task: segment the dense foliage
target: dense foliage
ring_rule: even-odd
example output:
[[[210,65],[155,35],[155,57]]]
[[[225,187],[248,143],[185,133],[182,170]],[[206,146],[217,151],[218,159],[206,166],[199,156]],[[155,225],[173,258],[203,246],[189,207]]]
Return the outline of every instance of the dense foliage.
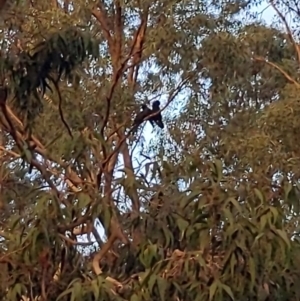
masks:
[[[277,17],[272,25],[267,25],[252,12],[260,1],[119,1],[0,1],[0,85],[0,300],[231,300],[299,300],[300,259],[299,230],[299,163],[299,76],[300,50],[297,39],[300,11],[296,1],[270,1],[269,5]],[[133,130],[133,121],[142,104],[149,104],[155,100],[160,100],[165,129],[153,128],[146,120],[137,130]]]

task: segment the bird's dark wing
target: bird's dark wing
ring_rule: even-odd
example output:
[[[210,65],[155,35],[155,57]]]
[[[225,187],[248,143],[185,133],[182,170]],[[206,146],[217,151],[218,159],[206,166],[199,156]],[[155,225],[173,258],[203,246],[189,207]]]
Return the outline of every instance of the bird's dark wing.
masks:
[[[151,114],[152,112],[147,106],[143,105],[143,111],[142,111],[139,113],[137,115],[134,120],[133,125],[138,126],[143,122],[145,118]]]
[[[149,119],[149,121],[151,124],[154,129],[155,124],[155,123],[156,122],[151,119]]]
[[[163,125],[162,117],[161,113],[157,113],[159,114],[152,116],[149,120],[153,126],[155,122],[156,125],[157,124],[162,130],[164,127],[164,123]],[[152,110],[152,114],[153,114],[158,111],[160,110],[158,109],[159,110],[155,109],[157,110]]]
[[[150,118],[150,120],[151,122],[156,124],[162,129],[164,128],[164,124],[162,120],[162,116],[161,113],[158,113],[158,114]],[[160,111],[160,102],[158,101],[154,101],[152,105],[152,113],[154,113]]]
[[[162,118],[157,118],[153,121],[162,129],[164,128],[164,124],[162,120]]]

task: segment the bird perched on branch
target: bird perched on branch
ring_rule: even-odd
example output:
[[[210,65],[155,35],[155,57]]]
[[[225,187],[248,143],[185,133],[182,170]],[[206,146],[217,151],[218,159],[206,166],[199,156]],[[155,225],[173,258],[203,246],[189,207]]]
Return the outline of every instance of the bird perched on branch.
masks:
[[[136,128],[145,121],[149,120],[152,126],[154,127],[155,124],[159,126],[162,130],[164,127],[164,125],[162,120],[162,116],[160,112],[160,102],[158,101],[154,101],[152,105],[152,109],[150,109],[147,105],[143,104],[142,106],[142,110],[141,112],[137,114],[136,118],[134,119],[133,126]],[[153,114],[153,116],[151,116],[148,120],[147,117],[148,117]]]
[[[155,115],[149,119],[153,127],[155,122],[162,130],[164,128],[164,124],[162,120],[162,116],[160,112],[160,103],[159,101],[154,101],[152,105],[152,114],[159,112],[159,113]]]

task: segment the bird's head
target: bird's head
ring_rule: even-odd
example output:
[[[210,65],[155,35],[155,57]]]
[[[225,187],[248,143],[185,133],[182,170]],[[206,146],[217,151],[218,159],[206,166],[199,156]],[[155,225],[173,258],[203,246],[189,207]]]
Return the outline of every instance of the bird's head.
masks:
[[[160,106],[160,101],[156,100],[158,101],[154,101],[152,105],[153,109],[155,108],[159,108]]]

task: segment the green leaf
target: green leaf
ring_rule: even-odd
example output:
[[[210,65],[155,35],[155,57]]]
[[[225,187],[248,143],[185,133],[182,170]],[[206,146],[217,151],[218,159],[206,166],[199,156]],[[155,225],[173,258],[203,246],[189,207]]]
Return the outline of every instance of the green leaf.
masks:
[[[169,247],[169,246],[174,244],[174,238],[172,232],[165,226],[167,225],[162,225],[162,231],[163,231],[166,242],[164,246],[165,248]]]
[[[210,301],[213,300],[214,297],[216,293],[220,283],[219,284],[219,280],[215,279],[212,284],[209,288],[209,299]]]
[[[189,239],[195,232],[195,228],[192,227],[188,227],[187,231],[186,232],[186,238]]]
[[[103,215],[103,225],[105,229],[108,229],[110,226],[112,215],[111,208],[110,208],[107,206],[106,205],[103,209],[102,213]]]
[[[151,275],[152,275],[152,270],[150,269],[146,269],[144,273],[140,273],[140,278],[139,276],[141,287],[142,287],[147,283],[148,283],[149,280]]]
[[[197,260],[200,265],[203,270],[204,268],[205,274],[207,270],[207,264],[205,260],[202,255],[203,254],[198,254],[196,258],[197,258]]]
[[[262,205],[264,202],[264,197],[262,193],[261,194],[261,190],[260,192],[257,188],[254,188],[254,192],[256,196],[257,196],[261,203]]]
[[[157,276],[154,274],[152,274],[149,278],[148,285],[149,293],[152,294],[153,288],[157,281]]]
[[[157,278],[157,284],[159,292],[160,298],[161,301],[165,301],[166,292],[168,288],[168,281],[165,279],[159,276]]]
[[[151,268],[152,264],[152,260],[157,257],[157,245],[149,245],[142,253],[141,251],[140,257],[139,257],[141,261],[145,267],[146,268]]]
[[[40,232],[39,233],[37,228],[36,231],[37,232],[34,232],[32,236],[31,249],[31,254],[35,254],[36,251],[41,249],[42,246],[44,242],[44,234]]]
[[[256,269],[255,262],[253,258],[254,257],[249,257],[248,263],[249,265],[249,272],[251,281],[250,282],[250,289],[252,293],[254,287],[256,275]]]
[[[224,216],[227,220],[228,218],[229,225],[231,225],[229,226],[234,225],[234,221],[232,212],[228,209],[226,208],[223,209]]]
[[[68,288],[71,288],[76,285],[77,282],[79,282],[80,284],[81,280],[80,278],[76,278],[74,279],[69,283]]]
[[[181,232],[184,232],[187,228],[189,226],[189,222],[181,218],[177,218],[176,221],[178,227]]]
[[[221,286],[224,291],[229,295],[232,300],[234,300],[234,296],[232,291],[230,287],[222,283]]]
[[[225,204],[227,205],[229,202],[233,204],[236,209],[237,209],[239,213],[242,213],[242,209],[239,203],[234,197],[231,197],[227,199]]]
[[[15,229],[18,224],[19,226],[20,219],[21,221],[21,216],[18,215],[14,216],[16,215],[12,216],[11,217],[11,230],[14,230]]]
[[[214,159],[215,170],[217,177],[217,181],[220,182],[223,176],[223,164],[221,160],[216,159],[215,161]]]
[[[77,194],[78,202],[77,208],[80,209],[86,208],[91,202],[91,200],[89,196],[89,195],[84,192],[80,192]]]
[[[231,276],[234,277],[235,271],[235,267],[237,263],[236,255],[233,253],[231,255],[230,262],[230,266]]]
[[[273,223],[277,223],[276,222],[279,214],[278,209],[272,206],[269,207],[269,208],[273,215]]]
[[[199,240],[200,248],[203,249],[207,248],[209,246],[211,239],[210,234],[210,230],[207,226],[206,228],[204,228],[200,231],[199,236]]]
[[[180,293],[184,292],[183,291],[182,285],[181,287],[177,282],[173,281],[172,282],[172,283],[175,287],[178,292]],[[197,282],[197,284],[199,288],[199,284]]]
[[[140,299],[140,297],[136,294],[135,293],[131,295],[130,300],[131,301],[139,301]]]
[[[288,200],[289,194],[291,191],[293,187],[291,183],[287,181],[285,181],[283,186],[284,192],[284,200]]]
[[[185,208],[192,202],[200,195],[202,191],[194,191],[196,190],[193,191],[186,196],[184,196],[180,202],[180,206],[183,210]]]
[[[151,255],[151,258],[156,258],[157,256],[158,246],[156,244],[152,244],[148,246],[149,254],[150,257]]]
[[[291,244],[286,232],[280,229],[275,229],[275,231],[281,238],[286,244],[289,249],[291,248]]]
[[[260,232],[264,231],[268,222],[268,216],[266,215],[262,215],[260,218],[259,228]]]
[[[266,234],[264,233],[260,233],[260,234],[256,236],[254,241],[253,244],[252,248],[256,246],[257,243],[260,239],[262,237]]]
[[[19,293],[19,295],[22,295],[23,287],[23,285],[19,283],[18,283],[14,286],[13,291],[16,297]]]
[[[22,146],[22,154],[26,159],[27,162],[30,163],[33,157],[32,152],[29,147],[28,143],[27,142],[23,142],[25,143]]]
[[[72,301],[81,300],[83,294],[82,293],[82,287],[80,282],[76,282],[76,284],[75,282],[72,289],[71,300]]]
[[[98,300],[99,298],[100,293],[100,289],[98,281],[98,279],[93,279],[95,280],[92,280],[91,284],[93,293],[94,293],[95,300]]]
[[[74,288],[70,288],[64,291],[57,297],[56,301],[58,301],[64,297],[72,293],[73,289]]]

